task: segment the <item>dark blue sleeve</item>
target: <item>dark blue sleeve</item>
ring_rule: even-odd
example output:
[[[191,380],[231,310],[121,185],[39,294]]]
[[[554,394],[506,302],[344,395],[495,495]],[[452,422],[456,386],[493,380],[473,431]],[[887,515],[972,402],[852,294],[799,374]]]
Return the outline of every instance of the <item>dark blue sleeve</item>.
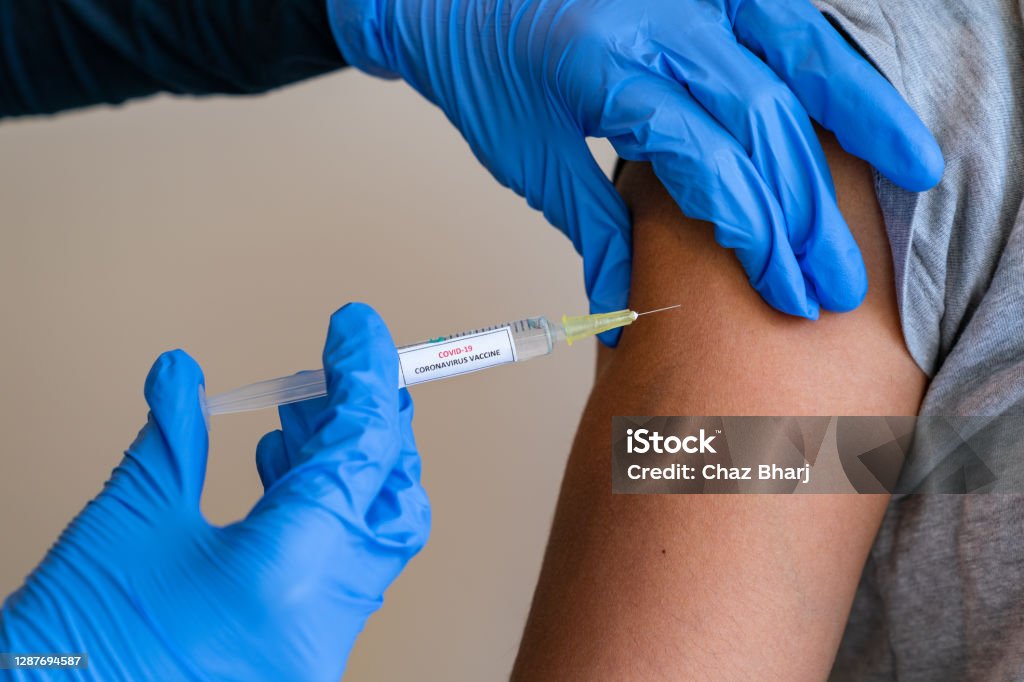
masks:
[[[0,117],[47,113],[101,103],[113,104],[159,92],[194,95],[258,93],[344,66],[327,21],[326,0],[0,0]]]

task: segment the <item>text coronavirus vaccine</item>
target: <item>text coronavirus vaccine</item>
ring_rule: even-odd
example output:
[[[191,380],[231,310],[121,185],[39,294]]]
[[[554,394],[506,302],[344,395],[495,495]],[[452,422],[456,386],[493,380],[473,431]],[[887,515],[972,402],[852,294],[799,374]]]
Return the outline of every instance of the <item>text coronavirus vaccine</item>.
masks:
[[[424,382],[476,371],[516,361],[516,349],[511,328],[507,326],[399,349],[400,370],[404,385],[409,386]]]

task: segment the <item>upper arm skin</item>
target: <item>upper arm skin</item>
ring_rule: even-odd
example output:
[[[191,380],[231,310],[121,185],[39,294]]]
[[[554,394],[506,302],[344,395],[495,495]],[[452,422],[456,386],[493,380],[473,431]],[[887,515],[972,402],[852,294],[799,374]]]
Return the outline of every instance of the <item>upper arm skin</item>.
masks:
[[[879,495],[611,495],[611,418],[615,415],[916,415],[927,380],[906,352],[899,326],[888,240],[874,195],[870,168],[844,153],[827,133],[822,139],[836,182],[839,204],[864,254],[871,286],[865,303],[853,313],[823,315],[817,323],[788,317],[769,308],[750,287],[733,255],[715,245],[708,225],[683,218],[646,165],[630,165],[619,184],[634,213],[634,263],[631,308],[639,311],[681,303],[682,309],[646,318],[625,330],[618,350],[602,353],[601,367],[570,456],[545,560],[513,676],[518,680],[729,679],[813,680],[827,678],[863,565],[889,498]]]

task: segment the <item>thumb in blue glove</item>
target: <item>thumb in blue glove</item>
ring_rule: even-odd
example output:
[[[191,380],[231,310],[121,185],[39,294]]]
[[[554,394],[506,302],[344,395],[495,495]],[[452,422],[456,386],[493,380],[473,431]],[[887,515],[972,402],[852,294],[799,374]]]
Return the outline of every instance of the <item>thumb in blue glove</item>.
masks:
[[[626,308],[630,273],[630,224],[624,203],[589,153],[585,137],[608,138],[622,158],[648,162],[685,215],[713,223],[717,242],[735,251],[752,285],[772,305],[783,312],[814,319],[820,307],[841,312],[858,306],[866,293],[867,281],[861,254],[837,207],[831,175],[810,119],[833,131],[844,148],[870,162],[894,182],[914,191],[934,186],[943,172],[943,157],[934,139],[893,87],[845,42],[808,0],[327,0],[335,38],[347,62],[371,74],[402,78],[442,110],[495,178],[521,195],[567,235],[583,258],[585,282],[593,313]],[[618,332],[601,337],[613,344]]]
[[[382,594],[426,541],[431,520],[427,498],[419,482],[420,464],[411,429],[412,404],[407,391],[397,391],[397,352],[384,324],[370,308],[353,303],[332,316],[324,357],[329,397],[315,403],[292,406],[282,412],[283,430],[264,436],[256,456],[266,492],[245,520],[222,528],[209,526],[198,511],[209,443],[199,397],[204,378],[198,365],[182,351],[167,353],[156,362],[145,384],[151,417],[100,495],[74,520],[22,588],[7,599],[0,616],[0,652],[85,652],[89,657],[88,679],[158,679],[337,680],[364,621],[382,604]]]

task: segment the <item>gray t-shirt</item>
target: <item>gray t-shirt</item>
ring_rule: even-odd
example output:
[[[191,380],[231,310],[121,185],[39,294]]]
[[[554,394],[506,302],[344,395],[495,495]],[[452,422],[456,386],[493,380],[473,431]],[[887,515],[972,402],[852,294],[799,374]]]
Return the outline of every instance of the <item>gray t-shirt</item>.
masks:
[[[920,414],[930,415],[1024,415],[1024,0],[815,0],[816,4],[889,79],[935,134],[948,162],[941,185],[924,194],[909,193],[876,175],[876,192],[884,216],[895,262],[896,285],[905,339],[913,357],[932,379]],[[914,495],[893,498],[867,563],[832,675],[834,680],[1024,680],[1024,495]]]

